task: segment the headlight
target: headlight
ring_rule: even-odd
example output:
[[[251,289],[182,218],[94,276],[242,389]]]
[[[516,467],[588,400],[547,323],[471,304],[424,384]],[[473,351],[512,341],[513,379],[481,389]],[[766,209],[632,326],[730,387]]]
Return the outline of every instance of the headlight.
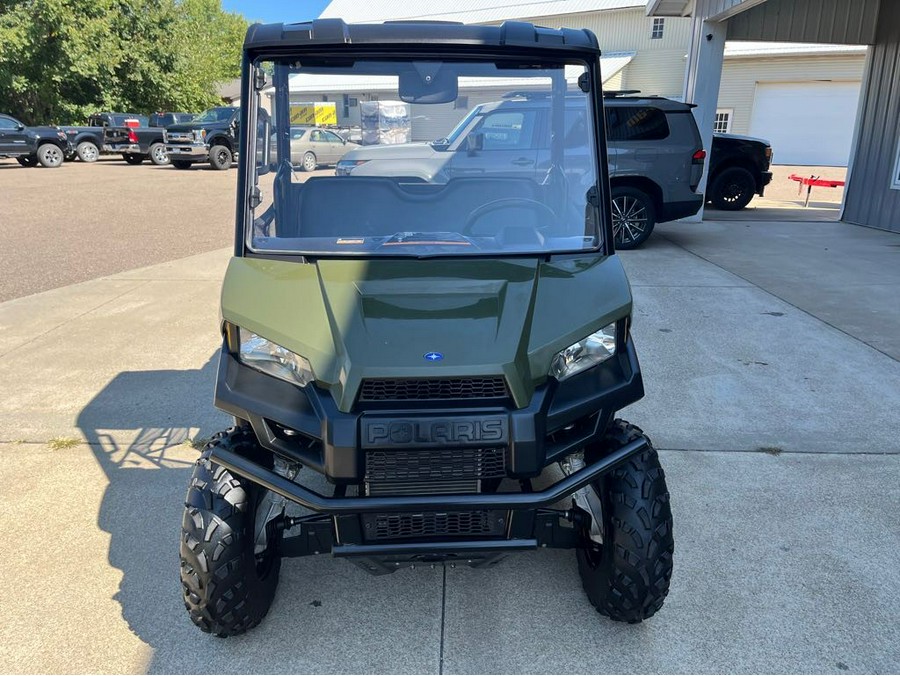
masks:
[[[616,350],[616,323],[612,323],[602,329],[561,351],[552,359],[549,375],[558,379],[562,380],[604,361],[613,356]]]
[[[169,142],[167,130],[163,130],[163,143],[167,143]]]
[[[206,133],[206,129],[199,129],[193,131],[195,141],[201,142],[205,139]]]
[[[257,370],[283,380],[304,386],[315,380],[311,366],[307,359],[288,350],[262,337],[243,328],[239,328],[240,345],[239,352],[239,358],[242,363]]]

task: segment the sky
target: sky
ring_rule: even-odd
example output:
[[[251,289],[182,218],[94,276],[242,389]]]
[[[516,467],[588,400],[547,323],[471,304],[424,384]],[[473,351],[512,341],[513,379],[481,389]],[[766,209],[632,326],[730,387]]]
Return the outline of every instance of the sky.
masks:
[[[329,4],[329,0],[222,0],[222,5],[225,10],[243,14],[248,20],[266,23],[284,22],[289,23],[317,18],[324,8]]]

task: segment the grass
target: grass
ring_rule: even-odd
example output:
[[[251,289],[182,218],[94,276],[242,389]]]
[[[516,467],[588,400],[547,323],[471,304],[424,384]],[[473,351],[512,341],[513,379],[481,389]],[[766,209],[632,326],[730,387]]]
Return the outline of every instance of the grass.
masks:
[[[82,442],[78,439],[67,437],[56,437],[49,440],[47,443],[50,449],[56,451],[69,449],[78,445]]]
[[[208,437],[194,437],[196,438],[184,440],[183,444],[197,450],[202,450],[210,440]]]

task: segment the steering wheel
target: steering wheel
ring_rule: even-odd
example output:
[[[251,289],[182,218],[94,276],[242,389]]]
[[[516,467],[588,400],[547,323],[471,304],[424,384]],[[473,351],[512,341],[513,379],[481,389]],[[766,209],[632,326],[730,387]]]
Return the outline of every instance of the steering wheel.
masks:
[[[488,202],[475,209],[470,213],[460,234],[465,235],[469,235],[477,221],[487,214],[491,213],[498,210],[512,208],[526,208],[536,212],[540,212],[555,220],[557,215],[550,207],[543,203],[536,200],[524,198],[503,198]]]

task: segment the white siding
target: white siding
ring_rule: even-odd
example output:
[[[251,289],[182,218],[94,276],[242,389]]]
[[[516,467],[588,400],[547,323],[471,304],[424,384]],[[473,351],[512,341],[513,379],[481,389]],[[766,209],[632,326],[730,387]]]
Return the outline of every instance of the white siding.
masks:
[[[822,80],[845,81],[858,81],[862,79],[865,55],[856,54],[852,55],[829,55],[758,58],[734,58],[725,60],[717,107],[734,109],[731,132],[737,134],[748,134],[757,82],[793,82]],[[854,121],[849,119],[848,124],[852,125]]]
[[[597,34],[602,52],[637,51],[636,56],[620,75],[604,85],[608,89],[638,89],[645,94],[678,97],[682,96],[686,53],[690,38],[691,19],[666,17],[663,39],[650,39],[653,17],[647,17],[642,9],[609,10],[601,12],[538,17],[523,17],[522,20],[553,28],[587,28]]]

